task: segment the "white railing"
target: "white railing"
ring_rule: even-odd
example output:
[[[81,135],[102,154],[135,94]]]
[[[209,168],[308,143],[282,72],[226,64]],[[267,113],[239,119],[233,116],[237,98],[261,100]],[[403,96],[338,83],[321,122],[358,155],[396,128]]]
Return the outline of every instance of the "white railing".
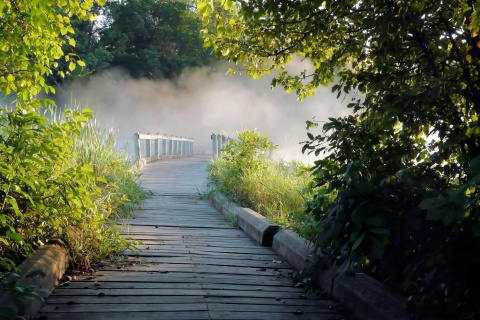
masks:
[[[222,135],[218,134],[213,134],[211,135],[212,145],[212,152],[213,156],[222,156],[223,152],[223,150],[233,139],[227,136]]]
[[[156,160],[192,156],[193,152],[194,140],[190,138],[155,134],[142,134],[138,132],[134,134],[134,145],[137,161],[143,161],[146,163]]]

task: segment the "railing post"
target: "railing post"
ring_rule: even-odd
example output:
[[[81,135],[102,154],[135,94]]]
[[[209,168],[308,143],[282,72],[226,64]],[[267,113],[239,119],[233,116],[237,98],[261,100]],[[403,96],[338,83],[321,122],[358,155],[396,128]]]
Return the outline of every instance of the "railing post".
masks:
[[[146,145],[146,152],[145,157],[147,158],[151,158],[151,139],[145,139]],[[148,135],[151,133],[147,133]]]
[[[167,141],[164,136],[162,139],[162,157],[163,155],[166,159],[167,153]],[[166,134],[165,135],[166,137]]]
[[[134,147],[137,161],[139,161],[141,158],[141,148],[140,133],[138,132],[137,131],[134,135]]]
[[[159,144],[160,142],[158,136],[155,140],[155,147],[154,145],[156,158],[158,160],[160,158],[159,149]],[[156,134],[159,135],[159,133]]]
[[[172,157],[173,159],[176,155],[177,149],[176,141],[173,135],[171,137],[172,141],[171,139],[172,147]]]
[[[221,146],[221,135],[219,134],[217,134],[217,155],[220,156],[222,155]]]
[[[215,157],[217,153],[216,135],[217,134],[211,134],[212,148],[212,156]]]

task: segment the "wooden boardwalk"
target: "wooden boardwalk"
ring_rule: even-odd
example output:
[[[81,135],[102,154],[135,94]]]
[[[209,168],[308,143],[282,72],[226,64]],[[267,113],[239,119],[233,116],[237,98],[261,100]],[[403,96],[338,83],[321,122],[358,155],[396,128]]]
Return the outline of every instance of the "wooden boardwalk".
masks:
[[[205,185],[205,169],[210,157],[196,156],[197,157],[159,161],[148,164],[143,170],[145,187],[152,191],[153,195],[129,222],[129,227],[124,230],[125,235],[143,241],[138,247],[141,252],[128,252],[130,263],[124,267],[104,267],[92,276],[85,276],[55,289],[38,314],[36,319],[86,319],[90,320],[103,319],[285,319],[344,319],[337,304],[325,298],[307,298],[303,289],[295,288],[289,278],[293,271],[291,266],[280,258],[271,248],[263,247],[241,230],[233,228],[230,223],[225,221],[208,200],[199,200],[197,194]]]

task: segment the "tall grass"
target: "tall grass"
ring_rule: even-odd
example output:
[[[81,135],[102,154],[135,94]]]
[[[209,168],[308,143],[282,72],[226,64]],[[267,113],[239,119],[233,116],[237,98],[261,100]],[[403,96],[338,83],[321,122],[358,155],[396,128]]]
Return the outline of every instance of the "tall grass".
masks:
[[[140,175],[139,171],[136,166],[132,166],[132,160],[126,149],[117,149],[115,132],[113,128],[105,126],[97,119],[87,123],[82,129],[78,138],[74,140],[72,148],[76,155],[75,161],[78,165],[89,164],[92,166],[95,176],[99,177],[103,177],[107,180],[108,184],[102,184],[106,192],[117,201],[116,207],[114,213],[121,217],[129,217],[136,205],[146,197],[145,191],[138,182]]]
[[[226,156],[214,158],[208,167],[208,177],[211,188],[226,195],[231,200],[242,206],[249,207],[280,225],[294,230],[302,235],[307,236],[313,220],[304,210],[305,198],[311,196],[309,192],[312,179],[310,174],[304,172],[304,166],[301,162],[295,161],[274,160],[263,156],[261,152],[249,155],[248,159],[244,159],[243,145],[249,143],[241,140],[233,150],[227,147]],[[254,136],[251,140],[256,140]]]
[[[84,249],[73,251],[73,261],[90,261],[108,257],[118,253],[130,246],[129,242],[120,235],[118,225],[124,224],[124,219],[131,216],[142,200],[146,198],[146,192],[139,183],[140,173],[138,168],[132,165],[132,160],[126,149],[118,149],[116,145],[116,137],[114,127],[103,124],[98,118],[94,118],[86,122],[73,138],[71,148],[73,152],[72,165],[78,168],[88,164],[92,169],[96,180],[96,185],[101,191],[94,198],[95,210],[91,210],[91,214],[81,225],[71,229],[69,240],[74,243],[73,247]],[[54,111],[46,114],[52,124],[64,121],[63,116]],[[76,111],[83,109],[79,104],[75,104],[69,108]]]

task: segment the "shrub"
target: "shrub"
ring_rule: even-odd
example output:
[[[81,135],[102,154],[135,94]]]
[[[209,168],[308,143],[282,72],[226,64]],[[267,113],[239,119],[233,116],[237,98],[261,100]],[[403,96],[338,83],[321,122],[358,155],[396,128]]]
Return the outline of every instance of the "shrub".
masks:
[[[124,202],[123,196],[116,193],[118,189],[111,180],[95,173],[95,164],[80,159],[74,150],[74,146],[82,137],[82,130],[92,115],[91,110],[66,110],[63,117],[57,121],[49,121],[34,108],[21,104],[14,110],[0,109],[0,205],[0,239],[1,271],[11,270],[37,247],[54,238],[64,242],[72,260],[77,263],[88,266],[92,259],[100,259],[119,251],[129,245],[127,241],[121,237],[115,227],[115,223],[108,223],[116,208]]]
[[[268,141],[267,137],[251,131],[246,131],[237,135],[240,140],[231,142],[224,150],[224,156],[215,158],[208,167],[209,181],[213,184],[216,191],[224,193],[226,196],[240,205],[251,208],[273,221],[279,224],[292,229],[307,237],[311,236],[311,229],[313,222],[310,216],[304,214],[303,204],[311,189],[312,177],[304,172],[304,165],[297,161],[286,162],[280,159],[276,160],[268,158],[268,153],[273,147]]]

